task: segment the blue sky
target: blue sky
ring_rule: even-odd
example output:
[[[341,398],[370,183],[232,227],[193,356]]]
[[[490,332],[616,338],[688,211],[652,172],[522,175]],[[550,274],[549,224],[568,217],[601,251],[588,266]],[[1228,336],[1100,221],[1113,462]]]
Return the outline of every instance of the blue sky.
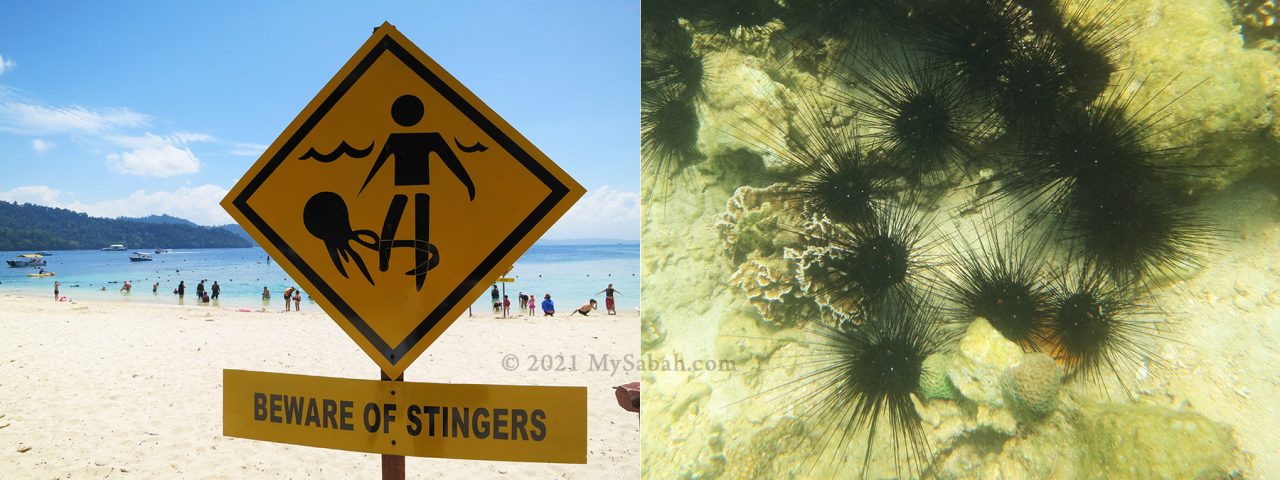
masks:
[[[0,18],[0,199],[56,206],[108,217],[166,213],[210,225],[232,222],[217,202],[383,20],[388,20],[587,188],[589,194],[548,234],[548,238],[601,237],[639,239],[639,4],[625,1],[358,2],[155,2],[16,2]]]

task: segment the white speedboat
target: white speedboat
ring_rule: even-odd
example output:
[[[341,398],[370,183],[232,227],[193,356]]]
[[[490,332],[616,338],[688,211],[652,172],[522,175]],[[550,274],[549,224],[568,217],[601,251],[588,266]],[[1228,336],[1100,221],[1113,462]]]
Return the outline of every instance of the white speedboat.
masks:
[[[16,268],[45,266],[46,262],[41,254],[23,254],[18,256],[13,260],[6,260],[9,266]]]
[[[152,256],[144,253],[136,252],[129,256],[130,260],[135,262],[142,261],[151,261],[153,260]]]
[[[122,244],[112,244],[99,250],[103,251],[123,251],[128,249]]]

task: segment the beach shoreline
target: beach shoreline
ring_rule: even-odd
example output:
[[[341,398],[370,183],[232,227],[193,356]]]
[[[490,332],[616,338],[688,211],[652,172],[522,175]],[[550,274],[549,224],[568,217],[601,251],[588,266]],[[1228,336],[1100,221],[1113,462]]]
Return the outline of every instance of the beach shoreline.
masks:
[[[265,306],[270,311],[283,311],[283,290],[301,286],[257,247],[233,249],[195,249],[158,255],[154,262],[122,262],[118,255],[92,250],[60,251],[48,258],[47,272],[56,272],[56,276],[35,278],[25,276],[29,269],[0,269],[0,292],[52,298],[55,281],[61,284],[60,294],[72,300],[107,301],[136,304],[181,305],[259,310]],[[520,293],[530,293],[540,297],[549,293],[558,303],[567,302],[575,307],[595,298],[603,305],[603,297],[598,293],[612,282],[621,293],[617,300],[620,309],[632,310],[639,305],[639,248],[634,245],[535,246],[505,275],[516,281],[497,284],[501,293],[506,293],[516,307]],[[201,280],[205,280],[206,290],[219,281],[221,297],[207,304],[199,302],[196,294]],[[309,297],[315,293],[304,290],[302,308],[318,308]],[[489,306],[489,296],[481,295],[472,305],[475,310]],[[175,295],[179,282],[185,282],[186,296]],[[260,296],[265,287],[272,296],[265,304]],[[127,280],[132,284],[128,293],[122,288]],[[9,256],[20,252],[0,252]]]
[[[346,378],[378,378],[378,367],[317,307],[297,312],[242,312],[235,309],[84,300],[57,302],[45,297],[2,292],[0,304],[0,388],[0,461],[15,478],[138,475],[145,478],[166,477],[232,478],[369,477],[379,472],[380,456],[225,437],[222,433],[222,369],[235,369]],[[593,368],[590,356],[639,354],[639,312],[620,311],[615,317],[596,312],[587,317],[574,316],[494,318],[491,311],[476,312],[474,317],[462,317],[405,372],[406,382],[585,386],[588,390],[588,464],[571,465],[408,458],[406,468],[411,476],[427,471],[452,477],[513,475],[518,478],[640,476],[640,441],[638,416],[618,407],[611,387],[638,380],[639,372]],[[555,355],[581,357],[574,370],[542,370],[527,361]],[[520,368],[510,369],[502,362],[508,354],[521,359]]]

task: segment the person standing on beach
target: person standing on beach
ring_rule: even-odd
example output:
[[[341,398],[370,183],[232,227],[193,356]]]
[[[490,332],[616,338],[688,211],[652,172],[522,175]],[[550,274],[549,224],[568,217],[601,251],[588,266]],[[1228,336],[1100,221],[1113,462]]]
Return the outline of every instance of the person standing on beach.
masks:
[[[197,286],[196,293],[197,297],[203,299],[205,292],[204,280],[200,280]]]
[[[184,281],[180,281],[180,282],[176,290],[177,295],[181,298],[184,296],[185,292],[185,285]]]
[[[211,298],[216,300],[219,296],[220,292],[220,287],[216,279],[211,286]]]
[[[610,283],[607,288],[599,292],[605,294],[605,302],[606,310],[609,315],[616,315],[614,295],[616,293],[621,295],[621,292],[614,289],[612,284]]]
[[[491,296],[493,304],[495,314],[499,312],[500,304],[500,293],[497,285],[495,284],[491,291]]]
[[[294,290],[293,296],[294,306],[294,310],[300,312],[300,307],[301,295],[300,290]]]
[[[60,297],[59,292],[60,285],[61,285],[59,281],[55,281],[54,286],[54,297],[56,302]]]
[[[285,311],[290,311],[290,302],[294,288],[292,286],[285,289],[284,294]]]
[[[269,287],[264,286],[263,288],[262,295],[262,299],[265,303],[269,301],[271,296],[270,292],[268,288]]]
[[[502,313],[504,318],[509,316],[509,310],[511,303],[507,295],[503,295],[502,306],[503,304]]]
[[[555,310],[554,302],[552,300],[549,293],[544,295],[544,299],[541,303],[541,307],[545,316],[554,316]]]
[[[529,314],[531,317],[535,315],[535,306],[536,302],[533,298],[533,294],[529,294],[528,297],[527,303]]]
[[[526,308],[528,297],[521,291],[518,295],[519,304],[520,306],[520,310],[524,310]]]

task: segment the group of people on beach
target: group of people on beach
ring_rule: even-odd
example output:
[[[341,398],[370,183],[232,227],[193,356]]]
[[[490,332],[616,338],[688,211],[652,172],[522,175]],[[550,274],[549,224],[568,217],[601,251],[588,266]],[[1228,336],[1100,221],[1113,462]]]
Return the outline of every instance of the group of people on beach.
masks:
[[[197,301],[201,303],[209,303],[219,298],[221,291],[221,287],[215,279],[207,289],[205,285],[208,279],[202,279],[197,283],[196,291]],[[184,298],[186,290],[185,281],[180,281],[178,286],[173,290],[173,294],[177,295],[180,299]],[[159,287],[159,283],[153,284],[153,293],[157,292]]]
[[[555,305],[549,293],[544,294],[542,301],[538,303],[535,294],[525,294],[522,290],[518,295],[519,307],[521,312],[527,309],[530,316],[534,316],[536,307],[540,306],[544,316],[555,316]],[[510,315],[510,308],[511,304],[509,296],[500,293],[498,286],[495,284],[491,291],[494,313],[505,317]],[[614,288],[611,283],[606,288],[596,294],[605,294],[606,310],[609,315],[616,315],[614,295],[623,293]],[[598,303],[593,297],[585,304],[571,312],[570,317],[576,314],[587,315],[598,308]]]
[[[293,310],[300,311],[300,306],[302,297],[301,290],[293,286],[290,286],[284,290],[283,294],[285,309],[285,311],[290,311],[290,302],[292,299],[293,305]],[[262,292],[262,298],[264,307],[269,304],[271,297],[270,289],[264,286]]]
[[[538,303],[535,295],[520,292],[518,296],[520,312],[527,310],[530,317],[536,315],[536,308],[540,306],[544,316],[554,316],[556,312],[555,304],[549,293],[544,294],[542,301]],[[219,298],[221,291],[221,287],[216,280],[206,289],[207,279],[201,279],[196,287],[196,295],[199,302],[208,303]],[[505,317],[510,315],[511,302],[509,296],[501,294],[497,285],[493,286],[491,294],[495,314],[501,313]],[[292,302],[292,310],[300,311],[302,295],[300,289],[290,286],[283,291],[285,311],[290,311]],[[605,294],[605,308],[609,315],[616,315],[614,294],[622,295],[611,283],[604,289],[596,294]],[[571,312],[570,316],[580,314],[585,316],[598,308],[598,303],[593,297],[585,304]],[[180,281],[173,293],[181,299],[185,296],[186,290],[185,281]],[[269,305],[272,295],[268,287],[264,286],[262,290],[263,307]],[[61,299],[60,292],[61,282],[54,281],[54,301]],[[120,290],[124,293],[129,293],[133,287],[131,281],[126,280]],[[153,284],[152,293],[157,293],[160,285],[158,282]]]

